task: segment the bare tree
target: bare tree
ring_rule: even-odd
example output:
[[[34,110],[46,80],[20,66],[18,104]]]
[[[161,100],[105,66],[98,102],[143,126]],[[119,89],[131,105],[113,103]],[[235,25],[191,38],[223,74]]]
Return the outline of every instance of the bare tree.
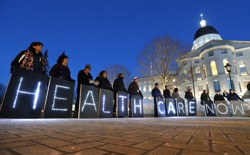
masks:
[[[140,67],[139,69],[140,73],[144,76],[148,76],[153,82],[157,82],[161,85],[161,89],[164,89],[164,86],[167,85],[171,86],[178,85],[183,82],[188,76],[186,75],[190,74],[189,67],[187,67],[189,62],[188,60],[183,59],[187,53],[189,48],[188,47],[181,44],[180,42],[169,37],[158,37],[150,42],[146,47],[140,54],[138,57],[138,63]],[[181,61],[175,61],[179,58],[181,58]]]
[[[0,104],[1,104],[6,90],[6,86],[0,83]]]
[[[108,78],[112,84],[113,84],[113,83],[117,77],[118,74],[121,73],[124,75],[124,83],[126,87],[126,89],[131,81],[131,74],[129,70],[125,67],[121,65],[117,64],[112,64],[114,65],[110,65],[105,68],[105,70],[106,70],[108,74]]]

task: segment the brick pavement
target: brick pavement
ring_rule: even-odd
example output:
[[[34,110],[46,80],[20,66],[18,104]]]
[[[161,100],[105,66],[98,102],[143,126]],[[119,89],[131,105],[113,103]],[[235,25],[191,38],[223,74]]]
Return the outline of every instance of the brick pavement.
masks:
[[[246,155],[250,154],[250,118],[216,118],[196,117],[174,117],[170,118],[140,118],[86,119],[0,119],[0,155],[16,155],[23,154],[27,155],[32,154],[32,155],[49,154],[55,155],[59,154],[70,155],[79,155],[84,154],[88,155],[119,154],[136,154],[161,155],[165,154],[170,155],[174,154],[181,155],[209,155],[213,154],[236,155]]]

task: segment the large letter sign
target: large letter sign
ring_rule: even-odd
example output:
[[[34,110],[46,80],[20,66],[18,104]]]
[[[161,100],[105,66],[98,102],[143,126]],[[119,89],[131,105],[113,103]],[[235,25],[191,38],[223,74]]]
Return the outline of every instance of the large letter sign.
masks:
[[[157,96],[156,101],[157,107],[158,117],[166,117],[166,109],[165,104],[162,98],[158,97]]]
[[[142,96],[136,95],[135,95],[131,97],[131,105],[132,117],[142,117],[144,116],[143,109],[143,101],[141,97]]]
[[[184,100],[180,99],[178,100],[176,100],[177,105],[176,103],[177,107],[177,115],[180,116],[186,116],[186,113],[185,104]]]
[[[50,79],[48,87],[46,104],[45,105],[44,118],[69,118],[71,117],[72,107],[74,92],[74,82],[68,81],[53,77],[50,77]]]
[[[197,100],[188,100],[188,115],[191,116],[196,116],[197,114],[196,101]]]
[[[104,89],[100,89],[99,102],[99,117],[102,118],[112,118],[113,116],[113,95],[114,95],[113,91],[108,90]]]
[[[14,71],[11,77],[3,102],[0,113],[1,117],[8,118],[38,118],[41,116],[41,112],[44,104],[46,92],[46,88],[48,77],[42,75],[37,73],[31,72],[24,70],[19,69]]]
[[[204,101],[205,105],[205,112],[206,116],[216,116],[215,107],[212,101]]]
[[[232,116],[237,117],[242,117],[246,116],[244,105],[244,102],[240,101],[230,101],[230,103],[232,111]]]
[[[173,99],[166,99],[166,104],[167,116],[176,116],[177,115],[176,111],[176,107],[175,100]]]
[[[80,90],[79,111],[79,117],[82,118],[97,118],[98,116],[98,88],[92,86],[82,85],[81,86]]]
[[[230,116],[230,112],[228,108],[227,103],[226,101],[216,101],[215,103],[217,111],[217,116],[228,117]]]
[[[128,116],[128,107],[129,97],[128,93],[120,91],[119,91],[116,96],[116,103],[118,103],[117,106],[117,110],[116,108],[117,114],[118,117],[123,117]]]

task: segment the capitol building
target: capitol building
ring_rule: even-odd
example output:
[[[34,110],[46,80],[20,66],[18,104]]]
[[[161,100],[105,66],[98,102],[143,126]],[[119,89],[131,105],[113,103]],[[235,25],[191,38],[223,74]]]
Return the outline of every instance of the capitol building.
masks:
[[[243,96],[247,89],[246,86],[250,81],[250,41],[224,40],[217,30],[213,26],[207,25],[205,20],[202,17],[200,24],[201,27],[195,32],[194,37],[193,45],[191,51],[177,61],[186,61],[190,62],[189,65],[192,65],[194,77],[192,81],[190,79],[178,86],[180,95],[184,98],[184,93],[188,88],[192,88],[193,94],[195,91],[195,96],[198,101],[203,90],[207,89],[212,100],[217,90],[223,92],[224,90],[229,91],[229,89],[234,89],[239,96]],[[151,91],[154,86],[154,82],[147,80],[147,77],[141,77],[139,85],[143,94],[144,94],[146,102],[153,101],[151,95]],[[231,80],[230,82],[229,74],[225,67],[227,64],[231,65]]]

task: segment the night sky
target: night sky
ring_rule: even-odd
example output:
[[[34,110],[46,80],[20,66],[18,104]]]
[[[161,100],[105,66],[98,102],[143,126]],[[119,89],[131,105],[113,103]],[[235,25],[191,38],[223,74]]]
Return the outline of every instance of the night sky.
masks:
[[[0,83],[7,85],[10,74],[10,63],[18,53],[28,47],[32,41],[40,41],[44,43],[43,53],[47,49],[49,52],[49,57],[50,67],[55,64],[58,57],[64,50],[69,57],[69,65],[72,74],[72,78],[76,79],[78,71],[84,68],[85,64],[90,63],[92,66],[92,74],[95,78],[100,71],[110,64],[120,64],[125,66],[132,72],[132,76],[138,76],[136,59],[138,55],[151,40],[158,36],[170,36],[186,44],[192,44],[195,31],[199,28],[200,14],[203,13],[208,25],[214,26],[225,40],[250,40],[250,22],[249,18],[250,12],[250,1],[246,0],[206,0],[208,1],[197,0],[97,0],[0,0],[0,62],[1,70]]]

